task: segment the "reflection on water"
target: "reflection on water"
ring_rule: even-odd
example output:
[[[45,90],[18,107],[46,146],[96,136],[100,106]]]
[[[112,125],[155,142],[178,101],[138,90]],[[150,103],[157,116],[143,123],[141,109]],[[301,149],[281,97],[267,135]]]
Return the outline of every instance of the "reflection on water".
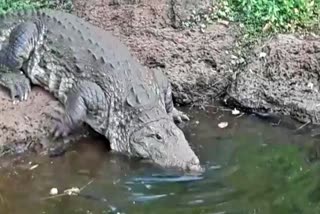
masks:
[[[231,116],[229,112],[212,115],[201,113],[193,113],[194,118],[186,129],[186,133],[201,161],[207,169],[203,175],[190,175],[162,169],[146,163],[141,163],[116,154],[108,153],[102,143],[80,142],[73,151],[68,152],[62,157],[52,159],[43,157],[20,158],[1,169],[0,184],[0,213],[34,213],[53,213],[131,213],[209,213],[213,214],[234,213],[320,213],[319,202],[320,198],[318,162],[308,163],[306,159],[306,153],[301,144],[311,143],[315,140],[307,135],[293,135],[292,130],[274,127],[267,123],[262,122],[253,117],[239,117]],[[60,192],[71,187],[82,187],[93,181],[81,191],[80,196],[67,196],[48,198],[51,187],[57,187]],[[230,125],[224,129],[218,128],[217,124],[222,121],[227,121]],[[29,167],[39,165],[31,171]]]

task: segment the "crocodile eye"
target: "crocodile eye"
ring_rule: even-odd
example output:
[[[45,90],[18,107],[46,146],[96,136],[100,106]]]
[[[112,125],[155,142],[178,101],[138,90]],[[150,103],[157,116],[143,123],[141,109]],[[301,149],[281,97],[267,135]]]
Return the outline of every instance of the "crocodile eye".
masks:
[[[161,140],[162,140],[162,138],[159,134],[155,134],[156,139]]]

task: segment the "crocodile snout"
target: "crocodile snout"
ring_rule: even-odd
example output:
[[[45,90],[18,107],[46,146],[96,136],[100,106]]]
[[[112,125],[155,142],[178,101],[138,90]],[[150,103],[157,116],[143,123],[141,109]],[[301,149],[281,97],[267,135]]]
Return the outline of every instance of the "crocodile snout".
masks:
[[[200,164],[200,162],[198,158],[196,157],[195,157],[186,165],[186,169],[185,170],[190,172],[201,173],[205,171],[205,170]]]
[[[132,153],[139,157],[143,157],[144,159],[148,159],[159,165],[163,167],[175,168],[179,168],[186,171],[195,171],[200,172],[204,169],[201,167],[199,159],[191,147],[186,139],[182,130],[176,126],[176,124],[170,119],[162,119],[145,124],[143,127],[132,133],[130,140],[131,140],[131,146],[130,148]]]

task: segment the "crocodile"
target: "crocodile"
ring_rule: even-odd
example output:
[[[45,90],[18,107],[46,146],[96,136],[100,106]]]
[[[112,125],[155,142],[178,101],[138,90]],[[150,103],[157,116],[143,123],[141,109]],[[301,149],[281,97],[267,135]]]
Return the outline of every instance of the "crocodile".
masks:
[[[7,13],[0,17],[0,84],[8,89],[13,101],[22,101],[27,99],[33,85],[38,85],[51,93],[63,105],[63,111],[52,117],[54,122],[50,133],[56,138],[62,138],[69,135],[82,125],[87,124],[96,132],[104,136],[110,145],[111,151],[150,161],[162,167],[172,167],[190,171],[204,171],[198,157],[190,145],[178,123],[189,120],[188,116],[174,106],[170,82],[161,70],[151,71],[141,64],[130,52],[129,48],[109,32],[90,23],[75,15],[60,11],[48,9],[30,9]]]

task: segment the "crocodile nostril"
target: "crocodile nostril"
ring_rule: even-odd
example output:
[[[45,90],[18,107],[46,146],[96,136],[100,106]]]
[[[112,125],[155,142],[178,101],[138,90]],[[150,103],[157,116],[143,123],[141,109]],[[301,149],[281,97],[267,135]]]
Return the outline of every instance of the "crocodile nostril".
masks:
[[[201,167],[199,159],[195,157],[196,158],[190,159],[192,160],[188,163],[190,164],[187,164],[186,169],[187,171],[202,172],[205,170],[203,169],[205,168]]]
[[[190,172],[203,173],[205,171],[203,167],[201,165],[197,164],[196,165],[194,164],[189,164],[191,165],[187,165],[186,170]]]
[[[189,163],[191,165],[200,165],[200,162],[198,158],[197,157],[193,157]]]

